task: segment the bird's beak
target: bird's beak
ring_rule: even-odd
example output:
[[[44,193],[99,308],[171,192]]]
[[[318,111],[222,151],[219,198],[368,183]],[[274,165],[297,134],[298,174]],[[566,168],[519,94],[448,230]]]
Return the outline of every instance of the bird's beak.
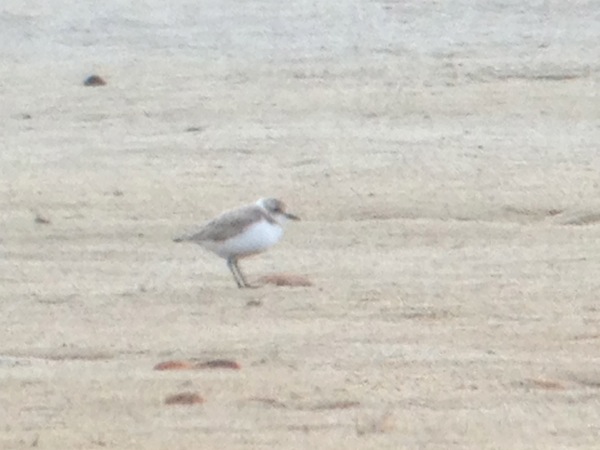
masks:
[[[289,213],[284,213],[284,216],[288,219],[296,221],[302,220],[299,217],[293,214]]]

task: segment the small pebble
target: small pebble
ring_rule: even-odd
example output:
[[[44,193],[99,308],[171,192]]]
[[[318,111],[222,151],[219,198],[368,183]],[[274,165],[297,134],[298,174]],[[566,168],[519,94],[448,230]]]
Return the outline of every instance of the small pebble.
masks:
[[[172,405],[177,404],[184,405],[201,404],[205,401],[199,394],[191,392],[184,392],[182,393],[174,394],[169,396],[165,398],[164,403],[168,405]]]
[[[231,360],[219,359],[211,360],[197,363],[194,367],[196,369],[201,369],[210,368],[208,369],[217,368],[222,368],[238,370],[242,367],[235,361]]]
[[[191,362],[182,360],[169,360],[171,361],[166,361],[156,364],[153,369],[161,371],[168,370],[190,370],[193,368],[193,364]]]
[[[92,75],[90,76],[84,80],[84,86],[103,86],[107,84],[105,80],[99,76],[97,75]]]

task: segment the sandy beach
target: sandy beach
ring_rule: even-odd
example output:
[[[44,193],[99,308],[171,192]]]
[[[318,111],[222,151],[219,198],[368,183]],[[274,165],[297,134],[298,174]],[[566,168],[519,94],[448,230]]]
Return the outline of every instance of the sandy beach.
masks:
[[[4,0],[0,6],[0,120],[3,127],[0,168],[0,449],[83,449],[594,449],[600,447],[600,146],[600,3],[592,1],[392,1],[346,0],[338,2],[200,1],[81,2]],[[237,289],[224,261],[194,245],[173,244],[172,238],[226,210],[266,196],[280,197],[304,220],[289,225],[283,240],[271,251],[240,263],[251,283],[268,274],[284,273],[307,277],[313,286]],[[237,362],[239,369],[153,370],[156,364],[169,360]],[[197,392],[203,404],[166,405],[169,395]],[[93,73],[104,78],[106,86],[86,87],[82,82]]]

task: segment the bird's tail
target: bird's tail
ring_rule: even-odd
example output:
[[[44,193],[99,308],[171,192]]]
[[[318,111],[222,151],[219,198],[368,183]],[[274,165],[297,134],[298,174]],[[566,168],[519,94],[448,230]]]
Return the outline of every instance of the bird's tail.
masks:
[[[193,240],[194,233],[187,233],[186,234],[180,235],[173,238],[172,241],[176,243],[187,242]]]
[[[174,237],[172,240],[177,243],[184,242],[196,242],[199,236],[199,231],[196,229],[192,229],[192,230],[185,233],[181,235]]]

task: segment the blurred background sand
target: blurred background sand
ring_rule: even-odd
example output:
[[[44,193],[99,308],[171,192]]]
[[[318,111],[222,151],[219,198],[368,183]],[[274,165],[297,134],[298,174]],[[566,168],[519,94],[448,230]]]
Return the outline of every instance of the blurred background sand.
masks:
[[[4,129],[0,157],[0,447],[5,448],[517,448],[597,448],[600,437],[600,308],[597,303],[600,244],[599,153],[600,4],[594,1],[341,1],[337,2],[209,1],[56,2],[5,0],[0,7],[0,119]],[[250,281],[275,271],[309,276],[314,287],[237,290],[223,261],[197,247],[174,245],[170,237],[225,210],[267,195],[281,197],[304,221],[291,224],[283,241],[270,252],[241,264]],[[153,372],[156,362],[181,358],[228,358],[240,362],[241,370]],[[207,400],[200,406],[166,406],[163,399],[181,391],[196,391]],[[93,72],[105,78],[106,87],[83,87],[82,81]]]

